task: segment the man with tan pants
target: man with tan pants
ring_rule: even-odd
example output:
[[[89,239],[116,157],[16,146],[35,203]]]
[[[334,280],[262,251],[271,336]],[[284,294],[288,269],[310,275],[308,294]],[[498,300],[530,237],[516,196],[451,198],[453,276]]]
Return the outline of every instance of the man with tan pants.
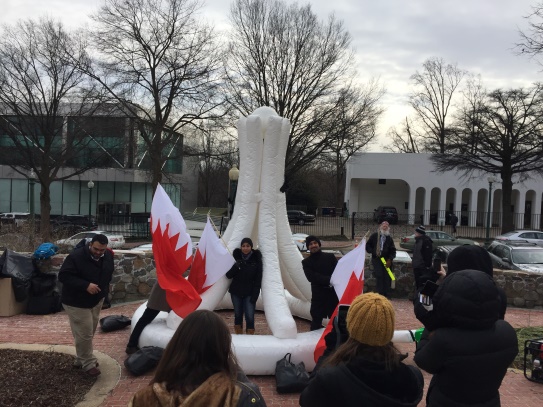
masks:
[[[97,359],[93,354],[93,346],[92,342],[99,318],[99,314],[103,303],[109,292],[109,286],[114,268],[112,252],[107,249],[108,239],[104,234],[98,234],[93,237],[90,243],[76,249],[67,256],[59,272],[59,281],[63,283],[63,287],[61,299],[64,308],[69,318],[71,330],[74,338],[76,353],[75,368],[80,368],[91,376],[97,376],[101,373],[98,367]]]

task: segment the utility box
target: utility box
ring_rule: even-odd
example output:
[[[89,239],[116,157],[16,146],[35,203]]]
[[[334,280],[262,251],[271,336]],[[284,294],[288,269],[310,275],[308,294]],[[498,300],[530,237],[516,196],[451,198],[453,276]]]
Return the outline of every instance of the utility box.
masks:
[[[16,301],[14,293],[12,287],[12,278],[0,278],[0,316],[7,317],[19,314],[26,312],[27,300],[20,302]]]

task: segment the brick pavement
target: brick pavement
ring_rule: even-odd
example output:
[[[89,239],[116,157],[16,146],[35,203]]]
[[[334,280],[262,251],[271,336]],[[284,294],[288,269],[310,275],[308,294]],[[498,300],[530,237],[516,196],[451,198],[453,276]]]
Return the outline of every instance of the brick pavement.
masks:
[[[73,341],[66,314],[62,312],[57,314],[41,316],[21,315],[0,318],[0,342],[52,344],[72,345]],[[147,385],[152,376],[131,377],[122,363],[126,357],[124,350],[129,334],[129,328],[117,332],[103,333],[98,331],[95,337],[95,349],[108,355],[117,361],[121,367],[121,375],[116,387],[100,406],[105,407],[126,406],[132,394],[138,389]],[[525,379],[522,372],[510,369],[501,385],[502,406],[507,407],[540,407],[543,402],[543,384],[533,383]],[[259,385],[268,406],[298,406],[298,395],[279,395],[275,390],[274,376],[252,376],[251,378]],[[543,326],[543,310],[530,310],[509,308],[505,318],[515,327]],[[394,300],[393,303],[397,314],[396,329],[412,329],[421,326],[413,315],[411,303],[406,300]],[[102,311],[101,316],[116,314],[131,316],[141,302],[117,305],[107,310]],[[269,334],[263,313],[259,312],[256,318],[256,329],[258,333]],[[413,344],[398,344],[401,352],[410,352],[406,363],[412,363]],[[309,321],[297,320],[299,332],[309,330]],[[231,312],[220,312],[227,322],[229,326],[233,326],[233,316]],[[424,373],[426,389],[431,376]]]

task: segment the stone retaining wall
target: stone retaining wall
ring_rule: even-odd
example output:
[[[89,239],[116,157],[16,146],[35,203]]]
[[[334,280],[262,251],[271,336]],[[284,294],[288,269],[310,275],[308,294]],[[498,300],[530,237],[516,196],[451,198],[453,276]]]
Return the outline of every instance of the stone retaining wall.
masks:
[[[126,251],[115,251],[115,269],[111,285],[110,295],[113,303],[140,300],[147,298],[152,287],[156,281],[156,274],[155,265],[152,253],[133,253]],[[543,308],[543,275],[536,273],[509,271],[494,269],[494,276],[495,282],[505,290],[508,300],[508,305],[526,308]],[[405,298],[412,299],[414,294],[414,279],[411,264],[395,262],[394,267],[394,272],[396,276],[396,286],[391,295],[396,298]],[[38,263],[43,272],[51,271],[57,273],[66,255],[57,255],[50,259]],[[376,281],[373,275],[371,262],[367,261],[365,279],[365,291],[375,291]]]

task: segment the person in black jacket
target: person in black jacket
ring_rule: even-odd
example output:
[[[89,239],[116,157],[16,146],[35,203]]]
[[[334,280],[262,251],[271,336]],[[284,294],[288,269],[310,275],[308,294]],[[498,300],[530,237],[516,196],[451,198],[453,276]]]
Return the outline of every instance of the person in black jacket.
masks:
[[[316,330],[321,328],[323,319],[331,317],[339,301],[334,288],[330,283],[330,279],[337,264],[337,259],[333,253],[324,253],[321,249],[321,241],[316,237],[311,235],[306,237],[306,246],[310,253],[309,257],[302,260],[302,266],[307,279],[311,284],[312,294],[310,312],[312,319],[310,329]]]
[[[400,354],[391,341],[394,333],[395,313],[392,304],[384,297],[375,293],[368,293],[357,296],[353,301],[347,314],[347,329],[349,333],[349,339],[337,349],[335,353],[326,360],[300,396],[300,406],[305,407],[353,406],[376,407],[416,407],[422,398],[424,382],[421,372],[416,367],[403,364],[400,360]]]
[[[241,244],[241,248],[236,248],[232,254],[236,262],[226,274],[226,277],[232,280],[229,290],[234,308],[234,312],[235,334],[243,334],[243,317],[245,314],[246,328],[246,333],[252,335],[255,333],[254,319],[255,310],[255,306],[260,293],[263,267],[261,251],[257,250],[253,250],[253,243],[251,239],[247,237],[242,239]]]
[[[459,246],[452,250],[447,259],[447,272],[445,276],[440,278],[446,278],[456,272],[461,270],[470,269],[481,271],[493,278],[493,266],[491,258],[487,250],[479,246],[472,245]],[[432,331],[438,326],[439,320],[439,316],[420,303],[420,295],[416,294],[414,298],[414,311],[417,318],[428,330]],[[499,315],[499,319],[504,319],[507,306],[507,297],[505,291],[500,287],[496,286],[500,298]]]
[[[500,406],[499,388],[508,368],[518,354],[518,343],[516,333],[510,324],[499,318],[501,304],[498,291],[491,277],[483,272],[475,270],[461,270],[453,273],[445,278],[433,297],[433,312],[437,317],[438,325],[432,333],[425,330],[417,347],[414,360],[418,366],[433,375],[426,397],[427,406],[434,407],[463,406],[496,407]]]
[[[76,353],[76,359],[73,366],[82,369],[91,376],[97,376],[101,373],[97,366],[97,360],[93,353],[93,347],[92,342],[99,318],[99,314],[103,303],[109,292],[109,286],[114,269],[113,255],[111,251],[107,249],[108,239],[104,234],[97,234],[92,239],[90,243],[76,249],[66,257],[59,272],[59,280],[63,285],[61,300],[64,308],[69,318],[71,330],[74,338]]]
[[[437,281],[438,277],[437,273],[433,270],[432,265],[433,243],[432,239],[427,236],[426,235],[425,227],[421,225],[415,229],[415,245],[413,249],[412,264],[415,280],[416,290],[420,289],[425,284],[427,280]]]
[[[389,224],[387,221],[383,221],[379,226],[378,231],[371,235],[366,244],[366,252],[372,254],[372,260],[373,272],[376,279],[376,288],[378,293],[386,297],[388,296],[392,281],[380,258],[384,258],[387,267],[392,269],[392,262],[396,255],[396,249],[392,238],[390,235]]]

